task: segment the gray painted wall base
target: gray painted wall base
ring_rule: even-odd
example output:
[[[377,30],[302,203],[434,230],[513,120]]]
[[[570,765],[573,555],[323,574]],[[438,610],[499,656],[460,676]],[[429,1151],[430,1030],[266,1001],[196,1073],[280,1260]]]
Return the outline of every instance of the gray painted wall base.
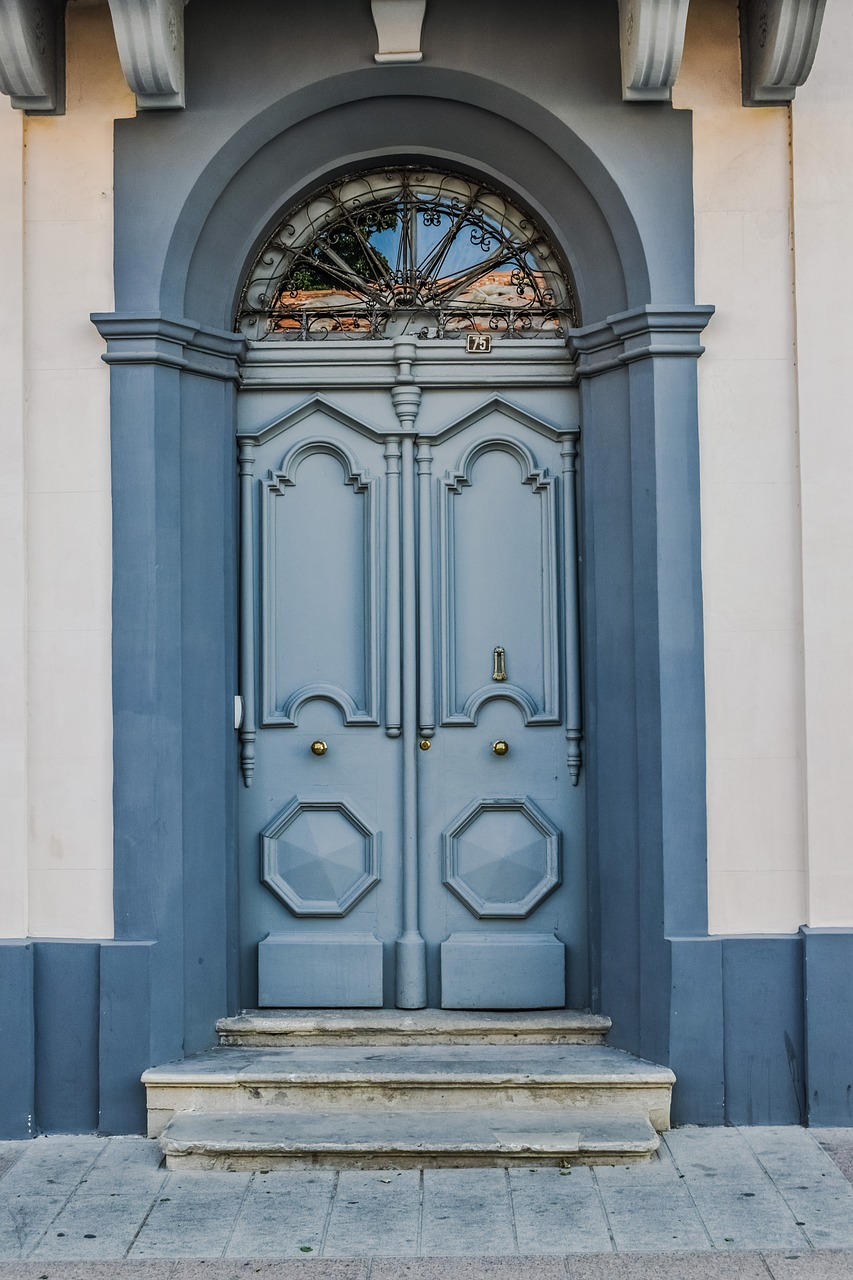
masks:
[[[739,937],[686,937],[669,939],[672,974],[669,1062],[677,1077],[673,1100],[673,1124],[810,1124],[853,1126],[853,930],[803,929],[798,935]],[[144,1133],[144,1095],[139,1079],[144,1068],[164,1060],[149,1034],[158,994],[151,980],[155,947],[151,942],[13,941],[0,941],[0,1037],[8,1070],[0,1101],[0,1138],[24,1138],[44,1132]]]
[[[0,1138],[27,1138],[42,1133],[141,1133],[145,1126],[145,1098],[139,1075],[151,1062],[151,993],[149,981],[151,942],[27,940],[0,941],[0,1041],[3,1045],[4,1087],[0,1094]]]
[[[0,945],[0,1042],[3,1046],[4,1070],[4,1084],[0,1094],[0,1137],[12,1139],[28,1138],[35,1135],[35,1040],[33,986],[33,944],[27,941],[2,941]]]
[[[673,1118],[675,1124],[790,1124],[816,1122],[806,1109],[806,1052],[803,975],[803,938],[799,935],[671,938],[672,990],[669,1063],[678,1080],[673,1099]],[[815,975],[815,1000],[836,1004],[837,978],[827,969]],[[840,1058],[851,1037],[841,1018],[835,1033],[834,1054]],[[837,1089],[833,1102],[826,1096],[826,1113],[841,1115],[842,1091]],[[853,957],[853,930],[844,935]],[[853,1123],[852,1117],[820,1123]]]
[[[805,1061],[808,1090],[807,1099],[809,1123],[814,1125],[853,1126],[853,929],[820,929],[804,927],[801,931],[804,954]]]

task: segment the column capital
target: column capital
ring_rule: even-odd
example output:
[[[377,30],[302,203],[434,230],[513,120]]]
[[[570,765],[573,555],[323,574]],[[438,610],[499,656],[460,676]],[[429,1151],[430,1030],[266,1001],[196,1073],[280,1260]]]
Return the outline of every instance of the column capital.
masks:
[[[819,38],[826,0],[740,0],[740,11],[744,106],[785,105],[793,99],[797,88],[805,82],[812,68]]]
[[[120,60],[125,77],[136,97],[138,110],[183,108],[185,104],[184,31],[184,8],[187,0],[109,0]]]
[[[704,350],[699,338],[714,312],[714,306],[696,304],[672,306],[648,305],[607,317],[604,321],[571,331],[568,340],[569,350],[577,362],[579,378],[593,376],[644,359],[655,357],[681,357],[698,358]]]
[[[689,0],[619,0],[620,20],[620,46],[623,89],[622,95],[624,101],[669,101],[682,59]]]
[[[30,114],[63,114],[65,109],[64,4],[56,0],[3,0],[0,4],[0,92],[10,95],[13,106]]]

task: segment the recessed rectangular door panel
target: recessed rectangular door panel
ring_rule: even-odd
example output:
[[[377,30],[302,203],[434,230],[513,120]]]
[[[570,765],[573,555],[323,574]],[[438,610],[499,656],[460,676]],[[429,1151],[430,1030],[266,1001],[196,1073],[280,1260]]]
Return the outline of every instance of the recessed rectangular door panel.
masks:
[[[526,1008],[561,1006],[586,991],[586,893],[584,867],[582,789],[574,785],[567,764],[565,674],[575,636],[566,636],[566,600],[572,576],[565,565],[563,439],[556,425],[498,403],[467,419],[458,433],[450,429],[433,451],[437,686],[442,700],[437,728],[419,762],[422,926],[426,937],[441,941],[430,999],[448,1008]]]
[[[381,1005],[399,926],[401,743],[387,736],[380,719],[385,585],[385,460],[382,444],[360,430],[358,422],[319,400],[243,440],[241,457],[251,452],[256,563],[252,601],[256,650],[258,722],[250,787],[240,788],[243,1004],[276,1007]]]

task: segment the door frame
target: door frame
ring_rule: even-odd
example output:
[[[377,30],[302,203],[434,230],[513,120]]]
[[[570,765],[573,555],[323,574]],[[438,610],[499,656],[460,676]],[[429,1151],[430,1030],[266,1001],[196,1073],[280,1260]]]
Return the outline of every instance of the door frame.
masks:
[[[716,955],[707,940],[704,702],[696,358],[711,309],[693,302],[690,121],[687,113],[656,111],[650,128],[667,155],[669,188],[634,173],[633,205],[595,149],[555,114],[515,92],[465,73],[428,67],[354,71],[294,92],[221,140],[220,150],[200,169],[173,222],[151,204],[171,165],[182,190],[186,140],[150,149],[138,121],[117,124],[116,313],[95,317],[112,368],[114,797],[116,937],[129,945],[148,996],[150,1059],[165,1059],[210,1043],[217,1016],[237,1006],[234,799],[238,773],[232,711],[236,680],[236,497],[233,468],[236,393],[246,345],[230,328],[244,270],[276,218],[304,190],[359,166],[412,158],[463,166],[531,208],[573,266],[585,326],[573,333],[584,440],[580,474],[584,575],[588,836],[593,947],[592,1004],[614,1017],[614,1042],[665,1063],[688,1052],[701,1097],[712,1095],[722,1049],[713,1035],[695,1052],[671,1018],[677,962],[713,990]],[[589,128],[605,153],[618,116],[601,114]],[[204,113],[185,127],[207,128]]]
[[[582,729],[576,464],[579,438],[579,409],[575,360],[562,341],[554,338],[505,339],[495,342],[487,358],[470,352],[459,338],[366,338],[253,344],[244,355],[238,403],[237,443],[240,492],[240,689],[243,711],[240,729],[242,794],[253,784],[259,730],[282,721],[258,698],[266,636],[262,602],[270,587],[263,580],[262,504],[258,491],[257,450],[280,435],[284,423],[297,425],[316,411],[386,449],[386,466],[391,449],[400,467],[400,442],[407,436],[412,486],[421,485],[421,504],[417,521],[413,511],[411,537],[424,540],[430,563],[438,545],[444,508],[435,506],[431,493],[432,449],[498,410],[510,428],[513,422],[562,445],[556,466],[562,511],[552,513],[565,573],[552,604],[557,653],[552,666],[555,681],[559,669],[560,703],[535,719],[562,727],[566,750],[565,787],[576,788],[580,782]],[[423,888],[416,807],[412,833],[403,832],[401,872],[404,886],[394,985],[388,982],[389,956],[385,958],[386,996],[395,989],[397,1008],[427,1006],[427,971],[418,900]],[[415,745],[421,731],[430,738],[438,725],[448,726],[446,658],[438,663],[443,679],[434,685],[431,660],[426,724],[413,699],[403,743],[410,774],[404,789],[408,798],[421,756]],[[420,622],[403,645],[404,655],[414,648],[415,632],[430,654],[441,652],[441,594],[437,577],[427,602],[419,595]],[[589,1004],[589,910],[583,901],[583,935],[578,937],[570,971],[569,989],[575,1008]],[[254,934],[240,943],[242,1003],[254,1004],[257,941]],[[451,392],[461,398],[459,409],[439,425],[421,416],[432,392]],[[242,875],[256,861],[257,838],[242,831]],[[552,397],[549,414],[537,414],[524,401],[526,392]],[[396,716],[383,715],[388,737],[399,737],[399,707]],[[269,948],[275,970],[282,964],[276,944]],[[397,845],[390,832],[384,838],[387,853]],[[363,412],[341,401],[341,397],[355,398]],[[295,787],[284,780],[281,802]],[[352,387],[353,369],[361,369],[357,387]],[[393,677],[382,700],[391,700]],[[471,725],[468,715],[451,718]],[[411,723],[421,727],[412,739]],[[428,983],[434,998],[435,976]],[[406,391],[402,404],[396,389]],[[285,438],[280,447],[290,456]]]

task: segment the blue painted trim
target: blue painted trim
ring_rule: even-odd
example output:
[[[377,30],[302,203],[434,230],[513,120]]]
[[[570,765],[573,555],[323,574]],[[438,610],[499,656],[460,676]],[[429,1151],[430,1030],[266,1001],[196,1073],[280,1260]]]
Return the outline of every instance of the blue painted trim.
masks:
[[[809,1117],[811,1123],[853,1124],[846,1100],[850,1069],[851,1034],[849,977],[853,963],[853,931],[804,930],[794,935],[675,937],[670,940],[672,959],[672,990],[669,1064],[677,1075],[673,1104],[673,1122],[708,1124],[804,1124],[808,1098],[815,1102]],[[809,965],[808,947],[814,948]]]
[[[668,1064],[675,1073],[677,1082],[673,1092],[672,1121],[674,1125],[689,1124],[721,1125],[725,1119],[724,1018],[723,1006],[722,939],[707,937],[670,938],[672,974]]]
[[[806,1106],[802,938],[798,935],[762,936],[722,938],[722,962],[725,1056],[726,1122],[732,1124],[805,1124]]]
[[[34,1011],[33,944],[25,941],[0,941],[0,1043],[3,1047],[3,1086],[0,1090],[0,1139],[22,1139],[35,1136],[35,1036]]]
[[[144,1070],[151,1065],[151,962],[154,943],[105,942],[100,945],[99,968],[99,1015],[98,1058],[99,1104],[98,1132],[106,1134],[145,1133],[146,1125],[145,1095],[140,1078]]]
[[[34,998],[36,1043],[35,1110],[39,1129],[47,1134],[95,1132],[98,1128],[99,1112],[98,1034],[99,1030],[99,944],[95,942],[44,941],[35,945]]]
[[[814,1125],[853,1126],[853,929],[803,928],[805,1007],[805,1053],[808,1088],[807,1102],[809,1124]]]

